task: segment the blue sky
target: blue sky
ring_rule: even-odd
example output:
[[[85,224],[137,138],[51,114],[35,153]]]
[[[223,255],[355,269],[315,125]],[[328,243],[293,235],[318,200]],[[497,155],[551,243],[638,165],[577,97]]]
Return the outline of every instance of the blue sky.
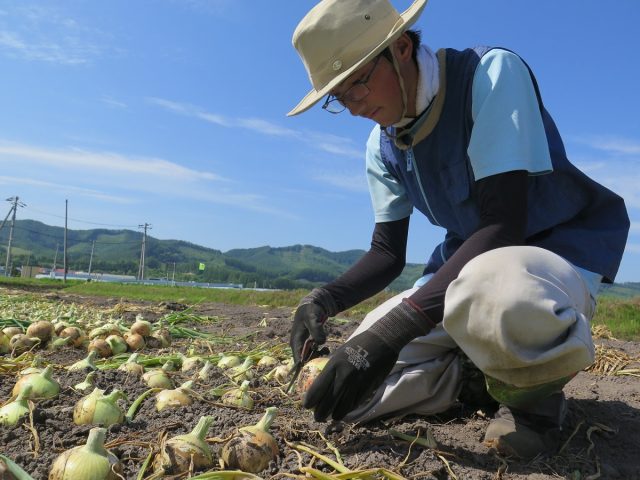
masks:
[[[63,226],[65,198],[69,200],[69,228],[133,228],[150,222],[150,235],[163,239],[181,239],[224,251],[234,248],[311,244],[335,251],[368,248],[374,221],[364,175],[364,144],[372,124],[345,114],[332,116],[317,107],[299,117],[287,118],[286,113],[310,89],[307,76],[291,43],[292,30],[316,1],[308,0],[98,0],[32,1],[0,0],[0,192],[5,198],[17,195],[27,204],[17,216]],[[536,2],[509,0],[431,0],[416,25],[431,48],[495,45],[513,49],[531,65],[538,79],[545,104],[559,125],[571,160],[595,179],[624,196],[633,225],[618,281],[640,281],[640,95],[637,90],[640,1],[624,0],[603,3],[590,0],[540,0]],[[444,234],[418,214],[413,215],[407,260],[422,263]],[[406,0],[393,3],[401,11],[411,3]]]

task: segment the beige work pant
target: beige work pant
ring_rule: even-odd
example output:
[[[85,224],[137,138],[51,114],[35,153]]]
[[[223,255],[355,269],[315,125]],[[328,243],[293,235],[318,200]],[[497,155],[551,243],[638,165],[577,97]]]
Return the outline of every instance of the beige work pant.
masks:
[[[552,252],[537,247],[519,246],[492,250],[471,260],[447,289],[443,322],[425,336],[416,338],[403,348],[391,373],[369,401],[349,414],[345,420],[353,422],[364,422],[377,418],[411,414],[432,415],[448,409],[455,401],[461,389],[460,349],[486,375],[515,387],[531,387],[569,377],[592,363],[595,355],[590,329],[590,321],[594,313],[595,303],[583,279],[570,263]],[[369,313],[351,337],[367,329],[403,299],[414,293],[417,288],[412,288],[390,299]]]

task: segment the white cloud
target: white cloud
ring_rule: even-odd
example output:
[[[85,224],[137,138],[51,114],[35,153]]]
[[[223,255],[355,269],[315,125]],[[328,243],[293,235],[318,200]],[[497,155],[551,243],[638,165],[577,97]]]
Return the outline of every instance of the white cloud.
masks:
[[[56,9],[29,5],[25,6],[16,2],[16,7],[5,11],[0,17],[0,55],[11,58],[74,66],[86,64],[91,62],[102,54],[104,49],[95,42],[96,37],[105,36],[99,32],[85,27],[76,20],[62,14]]]
[[[117,100],[111,96],[109,95],[105,95],[100,98],[101,102],[112,108],[121,109],[125,109],[127,108],[127,104],[121,101]]]
[[[0,184],[13,186],[18,185],[24,185],[44,189],[48,191],[53,191],[68,192],[82,196],[94,198],[112,203],[125,204],[130,204],[135,202],[130,198],[119,196],[110,195],[98,190],[80,187],[64,184],[33,179],[29,178],[5,176],[0,176]]]
[[[58,191],[69,192],[113,202],[128,203],[139,201],[142,194],[149,199],[160,195],[163,201],[181,198],[230,206],[296,220],[295,216],[286,211],[271,206],[268,198],[261,194],[239,192],[231,189],[233,182],[211,172],[193,170],[164,159],[132,156],[109,152],[93,152],[75,148],[59,149],[0,141],[0,164],[7,168],[19,165],[19,172],[32,171],[23,177],[11,176],[0,177],[0,184],[14,185],[19,184],[45,190],[53,187]],[[128,192],[129,197],[109,195],[96,188],[89,187],[90,184],[108,185],[109,189]],[[41,179],[33,178],[40,173]]]
[[[37,164],[43,164],[56,168],[78,168],[86,170],[98,170],[104,173],[123,173],[143,175],[151,177],[165,177],[172,180],[194,181],[199,180],[219,181],[224,179],[216,174],[209,172],[193,170],[163,159],[126,156],[115,153],[91,152],[75,148],[64,149],[51,149],[14,143],[0,142],[0,163],[13,161],[17,158]]]
[[[359,159],[364,157],[363,148],[356,148],[351,139],[334,135],[307,131],[299,131],[284,127],[263,119],[255,118],[239,118],[235,119],[209,112],[200,107],[188,104],[150,96],[147,101],[170,112],[200,119],[210,123],[229,128],[244,128],[264,135],[293,138],[306,143],[319,150],[336,155]]]
[[[611,135],[595,135],[597,136],[581,137],[571,137],[574,141],[598,150],[604,151],[612,154],[623,155],[636,155],[640,154],[640,142],[634,140]]]

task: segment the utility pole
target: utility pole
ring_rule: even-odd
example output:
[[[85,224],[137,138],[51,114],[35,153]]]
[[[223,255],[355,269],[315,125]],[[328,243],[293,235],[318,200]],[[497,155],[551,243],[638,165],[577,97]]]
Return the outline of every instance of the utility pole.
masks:
[[[138,275],[138,280],[144,281],[145,263],[145,256],[146,244],[147,230],[152,228],[151,224],[145,223],[138,226],[138,228],[144,229],[142,240],[141,250],[140,257]]]
[[[67,273],[68,269],[67,260],[67,237],[68,215],[68,198],[65,201],[65,225],[64,229],[63,250],[63,283],[66,284]]]
[[[95,244],[95,240],[92,241],[92,246],[91,251],[89,264],[88,271],[89,278],[91,277],[92,263],[92,259],[93,259]]]
[[[172,285],[175,286],[175,278],[176,266],[176,262],[173,262],[173,266],[172,281]]]
[[[53,277],[51,278],[55,278],[56,270],[57,259],[58,255],[59,247],[59,242],[56,243],[56,248],[53,262],[52,269]]]
[[[11,248],[12,242],[13,232],[15,225],[17,207],[23,207],[27,205],[19,201],[19,196],[7,198],[6,200],[13,203],[9,213],[12,213],[12,219],[9,234],[5,267],[5,276],[10,277],[12,269],[11,258]]]

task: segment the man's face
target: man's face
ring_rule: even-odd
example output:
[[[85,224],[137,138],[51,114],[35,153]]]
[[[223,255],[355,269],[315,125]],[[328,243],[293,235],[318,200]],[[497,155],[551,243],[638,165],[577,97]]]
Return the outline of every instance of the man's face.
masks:
[[[338,98],[344,98],[343,103],[352,115],[370,119],[384,127],[389,126],[399,121],[402,114],[402,96],[395,70],[391,62],[384,56],[380,56],[378,60],[372,60],[355,72],[333,90],[331,94]],[[361,84],[365,81],[369,92],[363,99],[356,101],[349,100],[349,89],[357,85]]]

